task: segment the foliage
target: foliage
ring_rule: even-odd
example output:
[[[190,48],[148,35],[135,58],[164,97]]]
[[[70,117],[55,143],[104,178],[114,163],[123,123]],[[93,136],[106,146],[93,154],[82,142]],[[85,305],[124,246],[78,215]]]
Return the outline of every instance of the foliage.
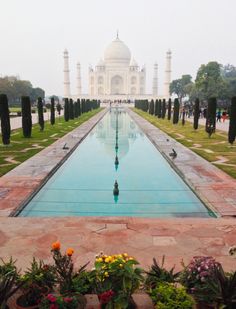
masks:
[[[10,144],[10,140],[11,130],[9,113],[8,102],[7,96],[4,94],[0,94],[0,113],[1,127],[2,137],[2,141],[4,145],[8,145]]]
[[[174,105],[173,120],[173,124],[177,124],[179,120],[179,106],[180,108],[179,100],[176,98],[174,101]]]
[[[6,304],[9,298],[20,288],[23,283],[19,282],[20,273],[16,266],[15,265],[16,260],[15,262],[11,257],[6,263],[3,259],[1,259],[0,272],[0,307],[1,309],[5,309],[6,308]]]
[[[230,118],[229,127],[228,136],[228,140],[230,144],[233,144],[235,140],[236,136],[236,97],[234,96],[231,101]]]
[[[232,177],[236,178],[236,147],[229,147],[228,142],[228,137],[226,132],[218,130],[216,130],[215,134],[209,139],[205,131],[205,126],[200,125],[197,131],[193,129],[193,124],[187,121],[184,127],[180,124],[173,125],[173,123],[165,119],[157,119],[157,118],[135,108],[135,112],[166,133],[174,139],[178,138],[178,142],[191,149],[191,150],[210,162],[214,162],[218,160],[218,156],[224,156],[227,160],[227,164],[218,164],[212,163]],[[212,150],[212,152],[210,153],[205,152],[204,149]],[[198,148],[195,147],[195,144],[199,144]],[[225,211],[226,215],[227,213],[226,209]]]
[[[232,309],[236,308],[236,271],[229,273],[224,272],[222,265],[219,264],[218,267],[214,268],[211,276],[207,277],[206,282],[211,294],[213,295],[215,302],[219,305],[223,305],[224,307],[222,308]],[[201,293],[201,291],[198,292]]]
[[[170,87],[170,93],[172,94],[176,94],[177,96],[181,103],[182,101],[182,99],[187,96],[188,93],[187,90],[186,86],[191,85],[192,85],[192,83],[191,79],[192,79],[191,75],[182,75],[182,77],[180,79],[174,80],[171,82]]]
[[[18,77],[14,76],[6,76],[1,78],[0,79],[0,93],[3,93],[7,95],[9,102],[10,105],[20,105],[20,98],[23,96],[30,96],[32,100],[32,101],[36,101],[38,97],[40,97],[44,98],[45,94],[44,90],[40,88],[33,88],[31,83],[28,81],[24,80],[20,80]]]
[[[40,151],[55,142],[55,140],[60,138],[76,128],[96,114],[102,110],[98,109],[83,115],[78,119],[72,120],[65,122],[63,117],[57,120],[54,126],[51,126],[50,121],[45,121],[44,131],[39,130],[38,124],[34,124],[32,127],[32,138],[24,138],[22,134],[22,129],[18,129],[14,130],[14,133],[11,138],[11,147],[1,147],[0,164],[1,164],[0,173],[0,177]],[[4,160],[10,156],[15,159],[15,163],[5,165],[6,161]]]
[[[131,300],[131,296],[139,287],[141,280],[143,282],[142,269],[135,266],[139,263],[133,258],[126,253],[113,255],[104,255],[102,252],[96,259],[95,263],[96,283],[96,287],[95,289],[99,296],[102,301],[107,300],[105,304],[104,309],[113,308],[113,304],[117,309],[121,308],[124,309],[128,307]]]
[[[200,99],[196,98],[194,108],[194,118],[193,127],[196,131],[198,129],[199,113],[199,100]]]
[[[31,107],[31,104],[30,99],[28,96],[24,96],[21,98],[22,110],[22,122],[23,134],[25,138],[27,138],[31,137],[32,125]]]
[[[160,118],[164,119],[166,114],[166,101],[167,100],[163,99],[162,104],[162,116],[161,114],[162,117]]]
[[[49,294],[40,302],[39,308],[42,309],[77,309],[84,308],[86,303],[84,298],[79,295],[78,297],[77,295],[71,296],[66,296]]]
[[[80,278],[84,279],[80,274],[84,271],[88,263],[83,266],[76,272],[74,269],[74,264],[72,258],[74,251],[71,247],[67,249],[65,254],[62,254],[60,250],[60,244],[58,241],[52,244],[52,250],[51,250],[53,258],[55,264],[55,268],[57,277],[57,281],[59,284],[59,289],[61,294],[66,295],[77,292],[76,287],[78,288],[82,284],[78,282]]]
[[[168,114],[167,119],[170,120],[171,118],[171,113],[172,105],[171,98],[169,98],[168,103]]]
[[[29,306],[38,304],[39,301],[44,293],[52,289],[55,283],[55,271],[54,267],[46,264],[41,260],[37,261],[34,257],[30,267],[28,268],[23,276],[21,276],[20,281],[23,282],[22,290],[23,292],[22,300],[24,304]]]
[[[163,117],[162,116],[162,102],[160,98],[158,101],[157,112],[158,119],[159,118]]]
[[[59,115],[61,114],[62,107],[59,101],[56,106],[56,109]]]
[[[206,131],[208,134],[210,138],[212,134],[213,133],[215,132],[216,122],[216,98],[213,97],[208,99],[208,103],[206,119]]]
[[[205,65],[201,65],[197,73],[195,84],[196,88],[199,92],[200,98],[206,100],[211,97],[223,98],[226,96],[227,88],[227,84],[225,80],[223,78],[221,74],[221,65],[218,63],[213,61]]]
[[[149,114],[153,115],[154,113],[154,103],[153,98],[149,104]]]
[[[74,104],[72,99],[70,99],[69,102],[69,119],[74,119]]]
[[[155,106],[154,110],[155,108],[154,113],[156,117],[158,114],[158,99],[156,99],[155,102]]]
[[[50,114],[50,119],[51,125],[54,125],[55,123],[55,100],[53,96],[51,99]]]
[[[40,127],[40,131],[43,131],[44,129],[44,115],[42,98],[40,96],[38,99],[38,106],[37,104],[38,110],[38,118]]]
[[[147,276],[145,282],[146,287],[149,289],[149,288],[153,289],[161,282],[169,282],[171,283],[176,282],[177,278],[178,280],[179,272],[174,273],[174,268],[176,267],[172,267],[169,271],[164,268],[165,256],[164,257],[163,255],[161,264],[160,266],[154,257],[153,260],[153,264],[149,272],[147,272]]]
[[[185,289],[182,287],[176,287],[176,286],[169,283],[165,283],[163,282],[158,285],[155,289],[151,290],[151,291],[150,295],[153,301],[156,306],[155,308],[162,309],[192,309],[194,304],[194,302],[192,298],[187,294]]]
[[[215,273],[216,269],[220,267],[220,264],[211,257],[197,256],[193,258],[188,266],[183,265],[184,269],[180,276],[180,281],[186,288],[189,293],[193,295],[196,300],[202,302],[211,303],[215,300],[215,296],[207,283],[208,279],[213,278]]]
[[[64,109],[64,118],[66,122],[69,121],[70,117],[69,110],[69,102],[68,98],[65,98]]]

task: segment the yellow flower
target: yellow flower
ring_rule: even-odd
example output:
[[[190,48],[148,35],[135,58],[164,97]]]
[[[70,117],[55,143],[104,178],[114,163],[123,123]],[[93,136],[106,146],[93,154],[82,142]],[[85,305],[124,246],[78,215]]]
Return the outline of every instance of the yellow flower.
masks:
[[[109,276],[108,272],[105,272],[104,275],[105,277],[109,277]]]
[[[123,264],[119,264],[119,267],[122,268],[123,268]]]
[[[128,257],[128,254],[127,253],[123,253],[124,258],[125,257]]]
[[[106,263],[109,263],[110,261],[109,257],[108,256],[105,260]]]

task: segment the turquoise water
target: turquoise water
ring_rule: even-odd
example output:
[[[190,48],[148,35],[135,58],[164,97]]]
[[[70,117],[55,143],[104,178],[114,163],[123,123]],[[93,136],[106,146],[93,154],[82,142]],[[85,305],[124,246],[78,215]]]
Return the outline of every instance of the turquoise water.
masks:
[[[19,215],[24,216],[114,216],[157,217],[208,217],[213,215],[201,202],[191,190],[176,173],[125,111],[121,109],[114,108],[103,117],[103,118],[71,155],[27,205]],[[114,199],[113,192],[115,179],[119,185],[119,197]],[[116,153],[119,161],[119,166],[114,165]],[[116,151],[116,139],[119,143]]]

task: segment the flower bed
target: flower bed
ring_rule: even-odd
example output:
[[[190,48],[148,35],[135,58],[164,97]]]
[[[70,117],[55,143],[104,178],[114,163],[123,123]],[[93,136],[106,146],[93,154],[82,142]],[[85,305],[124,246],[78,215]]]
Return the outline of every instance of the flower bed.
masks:
[[[164,266],[164,256],[160,264],[153,258],[153,264],[147,272],[141,269],[137,260],[126,253],[107,255],[102,252],[96,256],[93,270],[87,270],[87,263],[78,269],[75,268],[73,260],[74,250],[70,247],[62,254],[61,245],[58,241],[53,243],[51,251],[54,262],[50,265],[46,264],[41,260],[37,261],[34,257],[30,267],[22,274],[15,265],[15,261],[11,258],[7,262],[2,260],[0,267],[0,309],[10,308],[64,309],[77,309],[81,308],[94,309],[129,309],[138,308],[146,309],[150,308],[167,309],[190,309],[197,305],[197,308],[227,308],[232,309],[236,308],[236,271],[229,273],[224,272],[222,265],[211,257],[194,257],[187,266],[182,263],[183,271],[175,272],[174,267],[168,271]],[[232,248],[229,253],[234,256],[236,251]]]

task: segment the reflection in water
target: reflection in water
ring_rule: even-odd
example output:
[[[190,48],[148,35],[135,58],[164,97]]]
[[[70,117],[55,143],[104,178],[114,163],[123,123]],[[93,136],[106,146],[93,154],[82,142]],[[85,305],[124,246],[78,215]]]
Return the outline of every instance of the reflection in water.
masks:
[[[130,145],[135,142],[138,136],[143,136],[134,122],[128,115],[123,108],[112,108],[109,112],[111,117],[104,117],[99,123],[96,128],[96,136],[99,141],[103,144],[106,152],[108,154],[114,158],[114,149],[118,151],[119,159],[125,156],[129,151]],[[116,127],[118,127],[118,131],[117,133]],[[117,121],[117,114],[118,116],[118,124]]]

